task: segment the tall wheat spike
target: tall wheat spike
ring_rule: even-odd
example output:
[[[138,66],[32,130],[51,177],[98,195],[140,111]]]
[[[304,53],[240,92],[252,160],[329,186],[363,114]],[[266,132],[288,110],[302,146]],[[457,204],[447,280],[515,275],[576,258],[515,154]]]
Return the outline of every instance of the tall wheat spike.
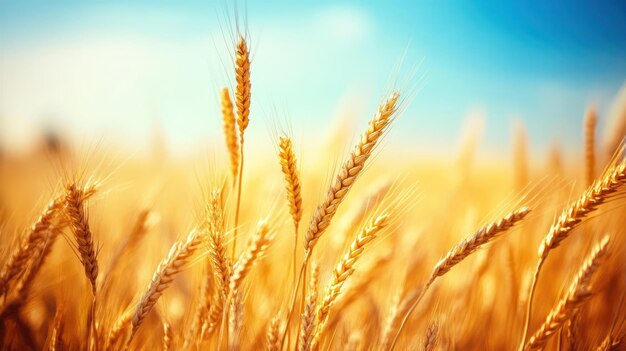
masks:
[[[98,264],[92,235],[85,212],[82,193],[77,188],[75,184],[69,184],[66,188],[66,195],[65,199],[66,205],[66,211],[70,221],[70,225],[74,234],[86,275],[91,284],[93,294],[95,297],[96,293],[98,270]]]
[[[422,286],[413,289],[403,301],[400,306],[400,313],[403,317],[391,343],[389,350],[393,350],[403,329],[407,322],[409,317],[423,297],[428,289],[434,282],[439,277],[443,275],[456,265],[481,247],[505,232],[526,217],[531,210],[527,207],[521,207],[520,209],[513,211],[497,221],[490,224],[480,229],[475,233],[452,248],[435,266],[426,283]]]
[[[358,143],[343,165],[327,193],[326,197],[321,205],[319,205],[312,219],[308,230],[305,236],[305,250],[309,256],[318,240],[328,227],[338,207],[343,200],[364,167],[367,160],[393,120],[398,108],[399,93],[394,92],[383,104],[379,106],[378,111],[374,117],[370,122],[367,130],[361,137]]]
[[[548,256],[549,252],[559,246],[561,242],[567,238],[576,225],[577,225],[592,212],[598,209],[600,205],[606,202],[610,197],[614,193],[622,186],[626,183],[626,159],[609,168],[601,178],[596,179],[575,202],[571,203],[568,207],[564,208],[561,214],[551,226],[548,233],[539,246],[538,253],[539,259],[536,266],[529,289],[528,299],[526,306],[526,315],[524,328],[519,350],[521,350],[525,342],[531,318],[532,304],[537,283],[543,265]]]
[[[131,336],[128,342],[130,343],[142,322],[152,309],[162,294],[164,290],[168,288],[175,278],[190,260],[192,256],[202,242],[201,237],[193,230],[188,236],[185,242],[180,242],[173,245],[167,257],[161,261],[154,274],[152,280],[143,296],[139,302],[132,317],[132,323]]]
[[[296,157],[293,149],[293,145],[291,139],[285,135],[284,135],[279,138],[279,156],[281,167],[285,180],[285,186],[287,194],[287,198],[289,205],[289,209],[297,233],[297,229],[302,216],[302,205],[300,179]]]
[[[230,95],[229,88],[224,87],[221,92],[221,107],[223,123],[223,127],[226,141],[226,147],[229,154],[231,172],[233,183],[235,182],[238,174],[239,160],[239,150],[238,139],[236,129],[236,124],[234,108]]]
[[[245,38],[240,35],[236,48],[235,68],[236,84],[236,89],[235,94],[237,110],[237,123],[239,130],[239,148],[240,146],[239,157],[240,163],[238,168],[239,172],[237,179],[237,194],[233,240],[231,259],[234,259],[236,251],[237,234],[239,219],[239,212],[242,188],[242,181],[244,162],[244,132],[249,123],[250,106],[251,96],[250,65],[250,55],[248,46]]]
[[[555,334],[558,330],[592,295],[591,288],[591,281],[592,277],[598,269],[603,258],[606,255],[609,242],[609,237],[605,235],[601,240],[593,249],[584,262],[570,286],[567,293],[550,312],[543,323],[536,332],[529,340],[524,347],[525,350],[531,350],[543,348],[551,336]]]

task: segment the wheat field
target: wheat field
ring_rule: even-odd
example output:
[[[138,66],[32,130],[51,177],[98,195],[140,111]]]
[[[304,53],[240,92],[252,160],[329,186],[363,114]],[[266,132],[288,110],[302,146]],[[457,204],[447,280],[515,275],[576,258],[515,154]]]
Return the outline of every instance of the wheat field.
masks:
[[[221,110],[215,112],[222,122],[224,138],[209,165],[199,171],[194,157],[178,160],[153,149],[152,157],[113,155],[103,147],[83,148],[49,137],[38,150],[23,156],[0,155],[1,305],[0,341],[6,350],[485,350],[625,350],[626,316],[625,202],[626,164],[621,142],[625,132],[626,108],[608,134],[597,133],[595,110],[582,111],[579,158],[572,164],[564,164],[558,149],[545,152],[544,164],[532,164],[523,129],[519,129],[508,164],[476,164],[471,140],[456,161],[429,162],[389,157],[383,145],[392,143],[393,125],[411,101],[411,92],[392,88],[369,117],[363,115],[359,130],[344,130],[308,150],[287,130],[278,129],[272,139],[275,153],[262,153],[246,139],[247,128],[260,128],[250,107],[254,98],[254,65],[247,36],[239,35],[233,44],[231,77],[233,84],[220,92]],[[332,158],[357,132],[353,146],[333,164]]]

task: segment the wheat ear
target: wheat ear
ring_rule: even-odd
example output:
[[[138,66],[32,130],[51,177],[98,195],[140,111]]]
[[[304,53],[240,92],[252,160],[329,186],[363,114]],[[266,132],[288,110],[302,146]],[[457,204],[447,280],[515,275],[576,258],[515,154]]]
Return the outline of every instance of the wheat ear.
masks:
[[[539,259],[535,269],[529,290],[528,299],[526,306],[526,315],[522,337],[520,344],[519,349],[521,351],[526,339],[531,318],[533,298],[541,269],[548,256],[549,252],[559,246],[562,241],[566,239],[577,224],[578,224],[592,212],[598,209],[600,205],[607,201],[611,195],[617,191],[626,181],[626,161],[623,161],[612,167],[600,178],[587,188],[580,198],[565,208],[561,214],[551,226],[549,232],[541,243],[538,252]]]
[[[594,107],[590,107],[587,111],[585,116],[584,123],[585,154],[585,175],[586,185],[588,186],[592,184],[595,178],[595,163],[596,158],[595,151],[595,134],[597,122],[597,115]]]
[[[32,225],[28,233],[22,240],[20,244],[11,255],[8,260],[0,272],[0,296],[6,293],[10,285],[19,275],[23,273],[23,268],[35,253],[39,252],[38,248],[50,237],[49,232],[53,221],[65,205],[65,195],[51,200],[43,211]],[[90,185],[83,188],[81,197],[85,200],[94,195],[96,190],[95,186]],[[47,245],[51,245],[50,241]]]
[[[168,288],[176,276],[185,266],[190,260],[192,256],[202,242],[200,236],[194,231],[190,233],[185,242],[180,242],[173,245],[167,257],[163,259],[157,268],[147,289],[136,308],[132,318],[132,323],[131,336],[128,342],[129,344],[137,330],[145,318],[149,313],[162,294],[164,290]]]
[[[297,254],[298,229],[302,214],[302,205],[300,179],[296,158],[291,139],[284,134],[279,140],[279,156],[281,167],[284,177],[289,209],[294,225],[294,245],[292,258],[293,272],[293,281],[295,285],[297,270],[296,266]]]
[[[427,328],[423,343],[423,350],[426,351],[433,351],[435,348],[437,342],[438,332],[438,326],[437,322],[432,322]]]
[[[66,211],[70,220],[70,225],[74,234],[78,247],[78,251],[81,257],[81,263],[83,264],[86,275],[91,284],[93,296],[96,296],[96,284],[98,273],[98,264],[92,235],[85,212],[82,193],[76,188],[75,184],[69,184],[66,188],[66,195],[65,199],[66,205]]]
[[[301,321],[300,339],[298,347],[298,351],[311,351],[311,344],[313,340],[313,333],[315,329],[316,315],[318,292],[318,285],[319,269],[317,265],[313,264],[311,268],[311,275],[304,311],[302,314]]]
[[[173,337],[174,337],[172,329],[170,323],[169,323],[165,321],[163,323],[163,341],[162,343],[163,347],[163,351],[168,351],[172,349]]]
[[[203,324],[200,336],[202,340],[206,334],[213,332],[217,326],[224,310],[224,304],[228,295],[228,288],[230,277],[230,262],[226,254],[226,249],[224,246],[224,209],[220,200],[221,196],[219,190],[214,190],[209,200],[209,207],[208,211],[209,215],[209,256],[214,273],[215,289],[209,315],[209,320]]]
[[[121,341],[131,323],[131,320],[133,315],[131,311],[127,311],[117,320],[116,320],[108,334],[105,344],[105,350],[116,350],[117,346]]]
[[[229,289],[231,295],[238,289],[242,281],[246,276],[257,261],[264,253],[270,243],[269,230],[266,221],[262,220],[258,222],[256,234],[252,238],[246,250],[234,265],[230,278]]]
[[[344,285],[354,271],[354,265],[362,255],[367,244],[373,240],[381,230],[387,226],[389,219],[388,214],[383,214],[374,218],[358,235],[342,258],[333,272],[333,277],[326,290],[325,295],[317,312],[317,318],[318,324],[314,334],[311,349],[316,351],[332,306],[338,296],[341,292]]]
[[[278,317],[274,317],[271,321],[266,335],[266,347],[267,351],[278,351],[280,347],[279,331],[280,321]]]
[[[462,241],[454,247],[436,264],[427,281],[423,286],[413,289],[400,305],[400,310],[403,317],[388,350],[393,350],[402,331],[407,322],[409,317],[425,294],[428,289],[438,277],[443,275],[456,265],[481,247],[505,232],[526,217],[530,211],[528,207],[523,207],[508,214],[504,217],[480,229],[468,238]]]
[[[279,138],[279,156],[281,168],[285,181],[285,186],[287,194],[287,198],[289,205],[289,209],[296,231],[302,216],[302,205],[300,179],[296,157],[293,149],[293,145],[291,139],[284,135]]]
[[[393,93],[383,104],[379,106],[378,111],[374,117],[370,122],[367,130],[362,136],[352,152],[342,166],[339,172],[331,186],[322,204],[318,206],[305,236],[304,246],[308,256],[320,237],[328,227],[339,206],[363,169],[367,160],[370,156],[378,142],[383,136],[388,127],[392,121],[398,107],[399,93]]]
[[[234,259],[236,252],[237,234],[239,219],[239,213],[242,189],[242,181],[244,162],[244,132],[249,123],[250,106],[251,96],[250,65],[250,55],[248,46],[245,38],[241,35],[236,46],[235,73],[236,79],[236,90],[235,95],[237,110],[237,123],[239,131],[239,145],[240,149],[239,156],[240,163],[238,168],[239,172],[237,179],[237,199],[236,204],[232,251],[231,258]]]
[[[229,307],[228,330],[228,349],[231,351],[239,351],[241,343],[241,339],[240,335],[242,327],[243,319],[243,309],[242,294],[237,289],[231,292],[232,299],[231,297]]]
[[[233,185],[237,177],[239,164],[239,149],[235,121],[234,109],[228,88],[223,88],[221,92],[221,109],[223,122],[223,126],[226,142],[226,147],[228,151],[230,159],[231,171],[233,181]]]
[[[567,293],[550,312],[543,323],[533,336],[531,336],[524,349],[529,350],[539,349],[543,348],[551,336],[564,324],[592,295],[591,288],[591,280],[594,274],[598,269],[602,259],[606,255],[609,242],[609,237],[605,236],[594,248],[584,262],[570,286]]]
[[[64,322],[62,308],[59,306],[57,306],[57,309],[53,323],[52,330],[49,343],[49,351],[59,351],[64,350],[63,334],[65,325],[65,320]]]

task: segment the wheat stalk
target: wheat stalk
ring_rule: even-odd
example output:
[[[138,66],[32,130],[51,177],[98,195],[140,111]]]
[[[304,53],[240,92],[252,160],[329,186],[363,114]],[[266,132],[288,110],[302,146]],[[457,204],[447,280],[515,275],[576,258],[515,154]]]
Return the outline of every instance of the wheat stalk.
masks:
[[[161,261],[154,274],[152,280],[143,296],[139,302],[132,317],[132,325],[131,336],[128,342],[129,344],[140,325],[156,303],[162,294],[164,290],[168,288],[176,276],[185,266],[190,260],[192,256],[201,243],[201,237],[193,230],[188,236],[185,242],[180,242],[173,245],[167,257]]]
[[[529,340],[524,347],[525,350],[531,350],[543,348],[549,339],[566,321],[570,319],[575,312],[591,297],[591,278],[598,269],[602,259],[606,255],[609,241],[609,237],[605,236],[594,248],[584,262],[570,286],[567,293],[550,312],[541,326]]]
[[[75,184],[69,184],[66,188],[66,195],[65,199],[66,205],[66,211],[70,220],[70,225],[74,234],[78,247],[78,251],[81,257],[81,263],[83,264],[86,275],[91,284],[93,296],[96,296],[96,284],[98,273],[98,264],[92,235],[85,212],[82,193],[77,188]]]
[[[239,148],[236,130],[234,109],[228,88],[224,87],[221,92],[221,109],[223,122],[223,126],[226,142],[226,147],[229,153],[232,179],[234,184],[237,177],[239,164]]]
[[[504,217],[483,227],[468,238],[462,241],[454,247],[436,264],[424,286],[413,289],[401,304],[400,311],[403,317],[400,325],[396,331],[393,340],[388,350],[393,350],[402,331],[407,322],[409,317],[425,294],[428,289],[434,282],[437,278],[443,275],[456,265],[481,247],[505,232],[526,217],[530,211],[526,206],[511,212]]]

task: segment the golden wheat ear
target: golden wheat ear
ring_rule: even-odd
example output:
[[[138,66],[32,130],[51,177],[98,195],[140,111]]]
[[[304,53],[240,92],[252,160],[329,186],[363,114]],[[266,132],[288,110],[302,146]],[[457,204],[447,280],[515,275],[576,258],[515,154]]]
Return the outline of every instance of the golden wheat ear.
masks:
[[[17,281],[24,272],[24,268],[28,262],[36,258],[34,255],[39,254],[38,265],[42,264],[46,254],[50,251],[54,240],[63,227],[66,223],[59,219],[59,216],[66,205],[66,200],[65,196],[60,196],[52,199],[30,228],[27,235],[23,238],[18,246],[8,259],[0,272],[0,296],[6,294],[9,287]],[[93,196],[97,190],[94,184],[87,186],[81,190],[80,196],[83,201]],[[37,270],[30,269],[29,273],[32,279]],[[28,278],[26,281],[22,280],[22,285],[29,283]],[[55,221],[63,223],[55,225]],[[45,245],[44,251],[39,249]]]
[[[93,296],[96,295],[98,271],[98,264],[91,230],[89,226],[82,194],[77,188],[75,184],[69,184],[66,188],[66,195],[65,199],[66,205],[66,212],[70,220],[70,225],[74,234],[83,266],[87,277],[91,284]]]
[[[234,112],[234,108],[228,88],[223,88],[220,95],[223,126],[225,137],[226,147],[229,155],[232,179],[234,184],[237,178],[239,163],[239,145],[236,127],[236,121]]]
[[[242,281],[248,274],[257,261],[265,252],[270,243],[271,239],[269,235],[269,228],[265,220],[263,220],[258,222],[256,234],[252,238],[246,250],[233,266],[232,275],[231,273],[229,286],[230,294],[238,290]]]
[[[378,111],[374,117],[370,122],[367,130],[361,137],[358,143],[343,165],[327,193],[326,197],[321,205],[317,209],[312,219],[306,235],[304,244],[306,252],[310,254],[319,239],[328,227],[339,206],[363,169],[367,160],[371,155],[377,144],[381,140],[397,112],[400,95],[395,91],[384,103],[379,106]]]
[[[388,225],[390,219],[388,214],[383,214],[376,217],[359,233],[337,265],[333,273],[333,277],[328,286],[321,304],[317,311],[317,318],[318,324],[314,334],[310,349],[315,350],[319,346],[319,342],[325,326],[332,306],[341,292],[344,285],[354,271],[354,265],[362,255],[368,243],[375,239],[379,232]]]
[[[146,317],[152,309],[164,291],[170,286],[174,279],[190,261],[193,255],[202,242],[202,238],[196,231],[192,231],[188,236],[185,242],[180,242],[173,245],[167,257],[161,261],[155,272],[147,290],[139,302],[132,317],[131,324],[131,335],[128,344],[132,340],[138,329]]]
[[[278,351],[280,348],[280,341],[279,334],[280,320],[278,317],[274,317],[271,321],[268,328],[266,335],[266,351]]]
[[[481,228],[475,233],[452,248],[434,267],[426,283],[413,289],[401,303],[399,309],[399,314],[402,318],[400,324],[397,328],[388,350],[393,350],[403,329],[407,322],[409,317],[430,287],[434,283],[437,278],[442,276],[459,263],[483,246],[498,237],[523,220],[530,212],[529,207],[521,207],[495,222],[489,224]]]
[[[612,195],[618,191],[626,182],[626,160],[624,160],[608,169],[604,175],[596,179],[575,202],[564,208],[561,214],[554,222],[551,226],[548,233],[542,241],[538,250],[538,254],[539,258],[536,265],[530,286],[526,307],[524,328],[519,348],[520,351],[525,343],[532,314],[532,305],[537,284],[541,270],[550,252],[559,246],[561,242],[567,238],[578,224],[579,224],[593,212],[597,210],[600,206],[610,200]]]
[[[231,259],[235,259],[237,240],[237,234],[239,223],[239,216],[242,188],[242,184],[244,161],[244,132],[249,123],[250,106],[251,96],[250,65],[250,55],[248,45],[244,36],[240,36],[235,51],[235,68],[236,86],[235,97],[237,109],[237,123],[239,131],[239,161],[237,183],[237,192],[234,227],[232,250],[231,255]]]
[[[526,344],[524,348],[526,350],[542,349],[548,341],[573,314],[586,302],[592,297],[591,285],[591,281],[608,251],[609,237],[605,236],[593,249],[580,268],[576,276],[570,286],[567,293],[550,312],[543,323]]]

